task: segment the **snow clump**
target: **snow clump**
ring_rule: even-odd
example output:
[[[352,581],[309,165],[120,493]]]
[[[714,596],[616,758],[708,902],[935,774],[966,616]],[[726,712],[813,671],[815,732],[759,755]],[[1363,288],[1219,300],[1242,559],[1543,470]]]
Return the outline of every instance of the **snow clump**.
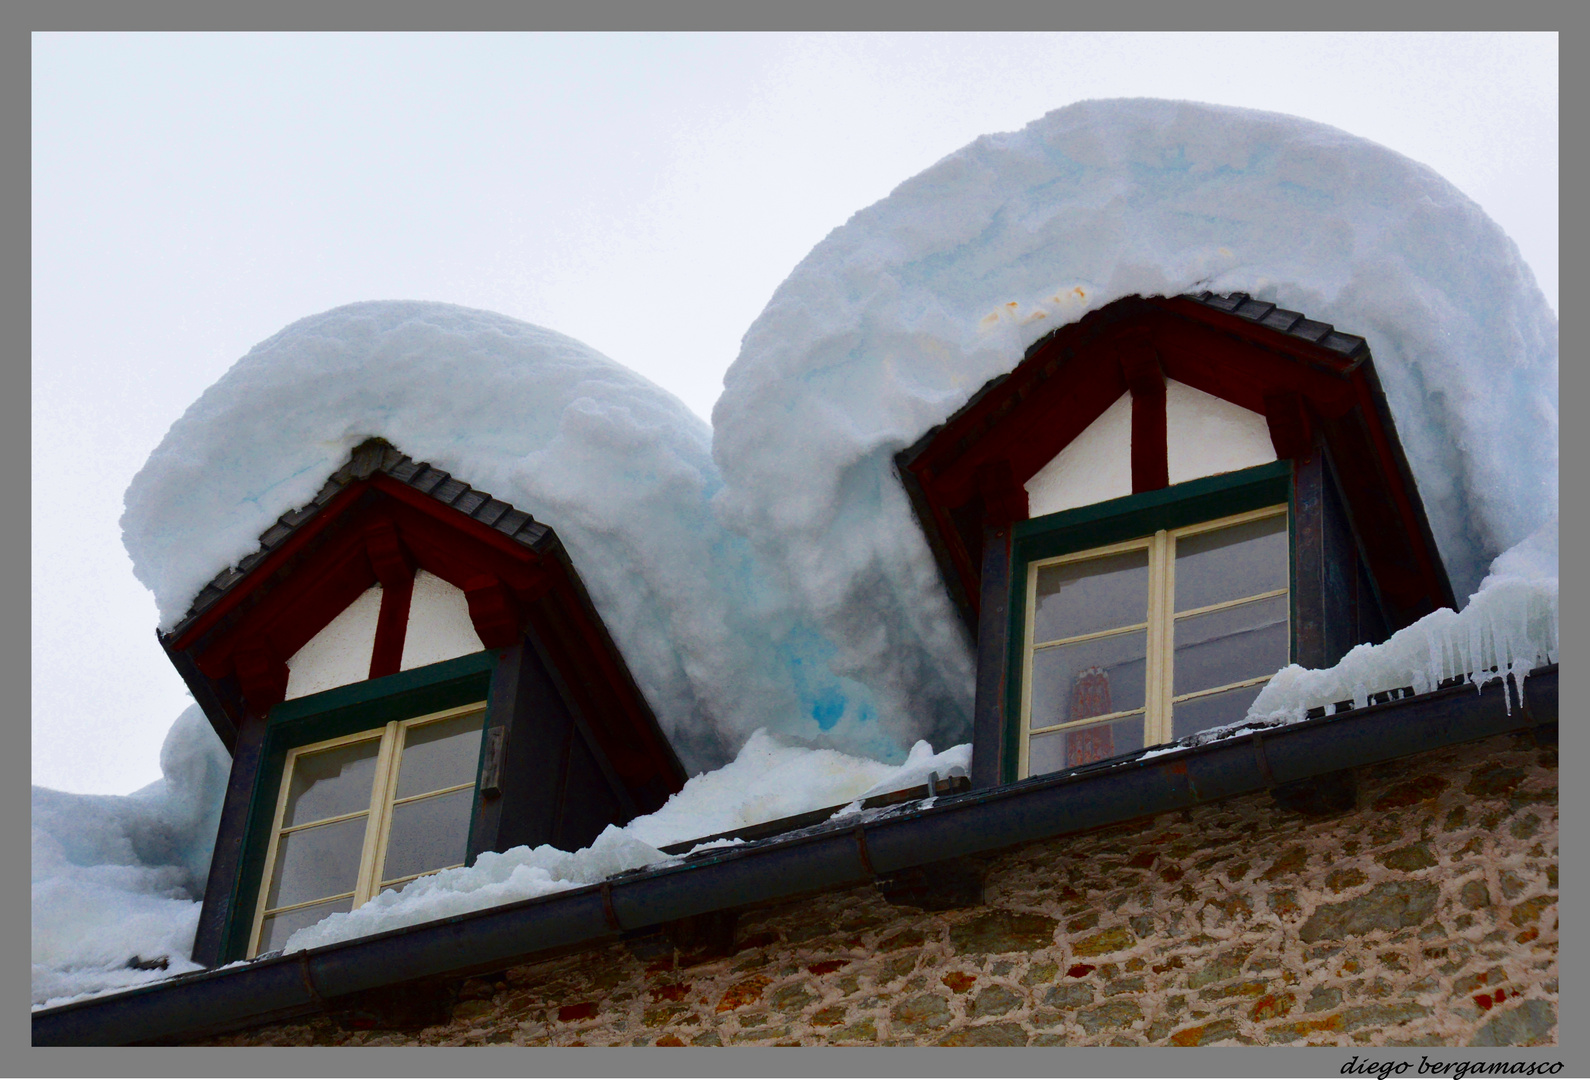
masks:
[[[33,1005],[60,1004],[77,996],[114,991],[199,968],[190,957],[231,759],[197,705],[188,707],[171,727],[161,750],[162,779],[127,796],[82,795],[33,786],[31,802],[31,945]],[[163,957],[167,966],[130,967],[129,962],[157,963]]]

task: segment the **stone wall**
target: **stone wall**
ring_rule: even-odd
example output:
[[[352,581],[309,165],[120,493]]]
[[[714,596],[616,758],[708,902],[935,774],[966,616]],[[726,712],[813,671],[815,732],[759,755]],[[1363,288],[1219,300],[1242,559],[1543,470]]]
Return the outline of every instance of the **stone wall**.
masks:
[[[701,960],[672,950],[647,958],[622,944],[598,948],[463,983],[449,1000],[450,1020],[418,1028],[349,1030],[346,1017],[278,1024],[213,1040],[217,1044],[650,1045],[815,1044],[1064,1045],[1218,1044],[1440,1045],[1553,1044],[1557,1041],[1557,754],[1526,736],[1497,738],[1359,771],[1356,809],[1316,819],[1277,808],[1268,795],[1252,796],[1081,836],[1029,844],[986,860],[985,905],[940,913],[892,906],[871,885],[746,912],[739,918],[734,954]]]

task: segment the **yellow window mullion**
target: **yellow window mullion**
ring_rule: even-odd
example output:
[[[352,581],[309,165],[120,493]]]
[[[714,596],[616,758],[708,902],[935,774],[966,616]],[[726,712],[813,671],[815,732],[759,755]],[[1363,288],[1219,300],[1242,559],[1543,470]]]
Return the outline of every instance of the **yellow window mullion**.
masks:
[[[1147,645],[1145,745],[1156,745],[1170,740],[1170,712],[1173,683],[1174,553],[1174,536],[1163,529],[1153,536],[1150,560],[1149,628]]]
[[[1144,745],[1155,745],[1159,724],[1161,673],[1161,643],[1163,635],[1162,589],[1160,583],[1162,568],[1161,551],[1166,535],[1161,529],[1151,537],[1149,549],[1149,572],[1147,606],[1147,630],[1145,648],[1145,722]]]
[[[384,857],[389,823],[392,791],[396,783],[398,761],[401,755],[399,722],[394,721],[387,724],[383,733],[373,780],[368,822],[362,851],[353,907],[357,908],[372,898],[378,891],[380,867]]]

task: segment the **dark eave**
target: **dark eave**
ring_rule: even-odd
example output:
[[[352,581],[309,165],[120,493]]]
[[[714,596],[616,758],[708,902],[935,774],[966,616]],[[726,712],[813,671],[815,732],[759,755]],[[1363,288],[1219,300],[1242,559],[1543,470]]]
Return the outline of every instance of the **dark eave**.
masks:
[[[1495,678],[1479,692],[1469,683],[1260,731],[1247,731],[1164,752],[1164,748],[1002,786],[890,807],[632,872],[595,885],[323,947],[178,978],[32,1013],[33,1045],[110,1045],[190,1041],[220,1032],[316,1012],[343,996],[417,980],[493,971],[534,957],[605,942],[677,920],[874,882],[916,867],[971,856],[1266,790],[1295,791],[1331,774],[1474,740],[1541,727],[1554,734],[1558,709],[1558,675],[1555,663],[1528,676],[1521,695]]]
[[[218,573],[195,597],[189,609],[168,635],[171,640],[182,639],[197,621],[242,582],[250,572],[311,521],[346,488],[379,472],[493,529],[526,548],[539,552],[548,544],[552,531],[527,513],[472,487],[427,463],[415,462],[382,439],[369,439],[353,450],[348,461],[329,477],[312,501],[304,506],[284,514],[260,536],[260,547],[237,564]]]

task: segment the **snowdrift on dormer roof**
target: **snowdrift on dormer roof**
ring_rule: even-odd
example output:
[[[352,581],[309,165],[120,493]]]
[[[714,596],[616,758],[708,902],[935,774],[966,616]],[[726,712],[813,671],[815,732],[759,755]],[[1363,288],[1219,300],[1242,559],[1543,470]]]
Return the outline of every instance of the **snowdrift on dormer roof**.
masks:
[[[164,629],[175,624],[211,577],[259,549],[261,536],[282,514],[307,505],[357,444],[374,435],[554,528],[670,741],[691,772],[721,764],[760,726],[800,737],[819,733],[803,698],[826,688],[822,672],[797,677],[772,643],[785,626],[762,610],[768,589],[753,570],[746,544],[717,525],[709,501],[722,483],[710,455],[710,429],[673,396],[574,339],[505,316],[438,303],[374,302],[350,305],[298,321],[248,352],[177,420],[128,488],[122,527],[136,575],[155,593]],[[891,747],[860,742],[851,745],[888,757]]]
[[[1478,206],[1433,171],[1383,147],[1312,121],[1244,109],[1140,99],[1083,102],[1051,113],[1016,132],[984,136],[917,175],[831,233],[794,269],[747,332],[714,413],[714,454],[726,482],[717,499],[725,521],[786,575],[791,593],[837,648],[830,667],[875,692],[882,724],[906,731],[968,729],[973,658],[893,465],[894,454],[952,415],[987,381],[1016,367],[1028,346],[1051,331],[1123,296],[1242,291],[1366,338],[1455,594],[1467,598],[1493,557],[1534,532],[1557,507],[1557,321],[1514,244]]]

